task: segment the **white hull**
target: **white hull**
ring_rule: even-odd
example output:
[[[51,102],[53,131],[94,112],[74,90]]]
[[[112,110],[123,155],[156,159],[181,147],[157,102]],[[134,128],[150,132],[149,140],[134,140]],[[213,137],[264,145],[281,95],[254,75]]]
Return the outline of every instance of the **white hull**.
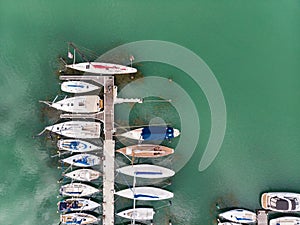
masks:
[[[274,211],[281,212],[295,212],[300,211],[300,194],[296,193],[282,192],[268,192],[270,193],[266,193],[262,194],[261,198],[261,202],[262,208]]]
[[[66,174],[64,174],[64,176],[72,179],[73,180],[83,181],[90,182],[90,181],[98,179],[100,177],[101,173],[97,171],[90,169],[78,169],[80,170],[75,170]]]
[[[66,81],[61,84],[61,90],[68,93],[72,93],[76,94],[85,93],[93,91],[100,89],[101,88],[97,86],[92,84],[81,81]]]
[[[117,213],[118,216],[128,219],[143,220],[152,220],[155,213],[153,209],[154,208],[136,208],[134,209],[130,209]]]
[[[299,225],[300,223],[300,219],[299,217],[295,217],[287,216],[285,217],[280,217],[275,219],[271,219],[269,223],[269,225]]]
[[[256,223],[256,215],[255,213],[248,210],[242,209],[235,209],[219,214],[219,217],[223,219],[238,223]]]
[[[136,164],[138,165],[133,165],[127,166],[117,169],[118,172],[125,174],[129,176],[134,176],[142,178],[150,178],[148,179],[157,178],[166,178],[175,175],[175,172],[169,169],[162,167],[154,165],[144,164]]]
[[[81,224],[79,225],[91,224],[95,223],[99,220],[94,216],[86,213],[71,213],[67,214],[64,214],[60,215],[60,222],[63,224],[74,225],[76,225]]]
[[[100,74],[107,74],[111,75],[116,74],[123,74],[136,73],[137,71],[136,69],[131,67],[127,67],[122,65],[108,63],[92,62],[86,62],[84,63],[79,63],[75,64],[67,65],[68,68],[74,69],[80,71],[91,73]]]
[[[65,163],[67,163],[74,166],[81,167],[91,167],[97,165],[99,165],[101,161],[100,158],[100,157],[90,154],[77,154],[79,155],[74,155],[62,160]]]
[[[100,204],[95,202],[88,199],[80,198],[72,198],[70,199],[66,199],[61,201],[57,203],[58,207],[58,211],[62,213],[68,212],[87,211],[92,211],[101,206],[100,205]]]
[[[229,222],[219,222],[218,225],[243,225],[241,223]]]
[[[57,145],[59,149],[59,150],[63,150],[73,152],[77,152],[81,153],[93,151],[98,150],[103,148],[98,146],[97,146],[86,141],[81,140],[77,139],[60,139],[59,141],[58,139]]]
[[[152,187],[134,187],[136,188],[132,188],[119,191],[114,194],[127,198],[145,201],[149,201],[164,200],[169,199],[174,197],[174,194],[171,192],[167,191],[163,189]]]
[[[94,113],[98,112],[102,109],[103,105],[102,101],[99,96],[95,95],[88,95],[86,96],[78,96],[64,99],[57,102],[51,103],[49,103],[50,106],[58,110],[59,110],[72,113]]]
[[[61,186],[60,190],[60,194],[64,196],[76,197],[80,197],[89,196],[94,194],[98,192],[99,192],[99,190],[91,186],[85,184],[79,183],[72,183],[68,184]]]
[[[101,124],[96,122],[75,121],[67,121],[69,122],[65,122],[46,127],[45,129],[58,134],[64,136],[72,138],[100,138]]]

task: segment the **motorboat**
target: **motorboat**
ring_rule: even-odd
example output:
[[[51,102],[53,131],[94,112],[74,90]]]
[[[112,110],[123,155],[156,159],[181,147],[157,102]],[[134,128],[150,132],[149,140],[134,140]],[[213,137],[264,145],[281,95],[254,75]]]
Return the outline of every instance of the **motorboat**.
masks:
[[[78,153],[93,151],[98,150],[103,148],[86,141],[78,139],[60,139],[59,141],[58,139],[57,145],[59,149],[59,150],[63,150],[73,152],[80,152]]]
[[[122,134],[119,135],[126,138],[128,138],[141,141],[160,140],[164,140],[166,139],[168,140],[176,137],[180,135],[180,131],[177,129],[167,126],[148,126],[140,128],[139,128],[132,130],[126,132]]]
[[[85,93],[97,90],[101,89],[99,88],[101,87],[82,81],[66,81],[61,84],[61,90],[65,92],[70,93],[78,94]]]
[[[66,214],[61,214],[60,216],[60,220],[61,224],[74,225],[78,225],[78,224],[82,225],[89,224],[93,224],[99,221],[95,216],[85,213],[70,213]]]
[[[160,188],[152,187],[133,187],[135,188],[130,188],[118,191],[115,194],[123,197],[126,198],[138,200],[149,201],[164,200],[169,199],[174,197],[174,195],[173,193]]]
[[[299,205],[300,199],[300,194],[296,193],[284,192],[270,192],[268,193],[263,193],[261,197],[261,204],[263,209],[265,209],[280,212],[295,212],[300,211],[300,203]]]
[[[63,162],[74,166],[81,167],[90,167],[98,165],[102,162],[101,161],[100,157],[90,154],[82,153],[84,154],[77,154],[61,160],[63,161]]]
[[[101,175],[101,173],[95,170],[89,169],[78,169],[62,175],[69,178],[71,178],[73,180],[84,181],[89,182],[98,179]]]
[[[64,136],[72,138],[100,138],[101,124],[97,122],[79,121],[67,121],[69,122],[65,122],[46,127],[45,129],[58,134]]]
[[[133,209],[130,209],[122,211],[116,214],[119,216],[128,219],[132,220],[132,219],[140,221],[141,220],[152,220],[155,213],[153,209],[154,208],[137,208]]]
[[[73,182],[75,183],[66,184],[60,187],[60,195],[65,196],[75,197],[79,197],[90,196],[98,192],[100,190],[89,185],[81,183],[77,183]]]
[[[159,166],[147,164],[138,164],[134,165],[131,165],[119,168],[115,171],[122,173],[126,175],[135,177],[152,179],[157,178],[166,178],[171,177],[175,175],[175,172],[172,170]]]
[[[106,74],[110,75],[117,74],[127,74],[136,73],[137,71],[137,69],[130,67],[125,66],[117,64],[108,63],[98,62],[86,62],[82,63],[79,63],[67,65],[65,66],[68,68],[80,71],[89,73],[102,74]]]
[[[149,144],[142,144],[138,145],[134,145],[126,147],[116,150],[116,152],[118,152],[122,154],[134,157],[147,158],[154,158],[166,156],[174,153],[174,149],[169,148],[165,146]]]
[[[220,214],[219,215],[220,218],[223,219],[237,223],[247,224],[250,223],[256,223],[256,215],[254,212],[244,209],[233,209],[231,210],[230,210]]]
[[[59,212],[62,213],[70,212],[83,211],[92,211],[101,206],[100,205],[100,204],[88,199],[80,198],[69,198],[71,199],[66,199],[62,200],[57,203],[58,209]]]
[[[103,108],[103,100],[101,100],[99,96],[95,95],[87,95],[85,96],[78,96],[67,98],[64,99],[56,102],[40,101],[41,102],[46,104],[51,107],[56,109],[59,110],[72,113],[95,113],[101,111]]]
[[[284,216],[286,217],[281,217],[273,219],[270,220],[269,225],[299,225],[300,223],[300,217],[288,216]]]

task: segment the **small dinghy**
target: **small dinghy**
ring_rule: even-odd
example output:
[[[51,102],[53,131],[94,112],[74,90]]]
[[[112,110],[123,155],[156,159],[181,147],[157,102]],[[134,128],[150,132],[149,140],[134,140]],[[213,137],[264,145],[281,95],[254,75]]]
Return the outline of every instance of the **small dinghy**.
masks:
[[[70,178],[73,180],[83,181],[90,182],[90,181],[98,179],[101,175],[101,173],[97,171],[90,169],[77,169],[79,170],[75,170],[66,174],[63,174],[63,176]]]
[[[134,188],[130,188],[116,192],[115,194],[126,198],[140,200],[147,201],[164,200],[169,199],[174,197],[174,195],[172,192],[166,191],[166,190],[154,187],[136,187]]]
[[[60,139],[59,141],[58,139],[57,145],[59,149],[59,150],[63,150],[73,152],[81,152],[79,153],[93,151],[98,150],[103,148],[99,146],[97,146],[86,141],[81,140],[77,139]]]
[[[72,113],[95,113],[101,111],[103,108],[103,102],[98,95],[88,95],[86,96],[79,96],[67,98],[64,99],[56,102],[40,101],[41,102],[46,104],[51,107],[56,109],[59,110]]]
[[[100,157],[90,154],[79,154],[68,157],[62,160],[63,162],[74,166],[81,167],[91,167],[97,165],[99,165],[101,161],[100,158]]]
[[[295,212],[300,211],[300,194],[296,193],[284,192],[271,192],[267,193],[263,193],[261,197],[261,204],[263,209],[265,209],[280,212]]]
[[[72,69],[89,73],[102,74],[107,74],[111,75],[116,74],[125,74],[136,73],[137,71],[138,70],[134,68],[121,65],[108,63],[94,62],[86,62],[82,63],[78,63],[74,64],[66,65],[67,68],[71,68]]]
[[[220,218],[234,222],[239,223],[256,223],[256,214],[253,212],[248,210],[242,209],[233,209],[220,214],[219,215]]]
[[[299,225],[300,223],[300,217],[284,216],[286,217],[281,217],[273,219],[270,220],[269,225]]]
[[[141,144],[139,145],[135,145],[126,147],[116,150],[116,152],[122,153],[122,154],[134,157],[147,158],[153,158],[166,156],[174,153],[174,150],[165,146],[149,144]]]
[[[175,172],[169,169],[162,167],[154,165],[144,164],[136,164],[138,165],[133,165],[127,166],[117,169],[117,173],[118,172],[125,174],[129,176],[133,176],[143,178],[150,178],[148,179],[155,178],[165,178],[173,176],[175,173]]]
[[[60,217],[60,222],[63,224],[72,225],[76,225],[81,224],[79,225],[92,224],[98,222],[98,220],[95,216],[85,213],[71,213],[67,214],[61,214]]]
[[[92,211],[101,206],[97,203],[88,199],[80,198],[73,198],[71,199],[65,199],[57,203],[58,209],[59,212],[62,213],[70,212],[83,211]]]
[[[137,140],[145,141],[156,140],[163,140],[167,139],[168,140],[176,137],[180,135],[180,131],[177,129],[171,127],[159,126],[148,126],[146,127],[140,128],[129,131],[124,133],[119,136],[121,136],[132,139]]]
[[[45,130],[49,130],[50,132],[54,132],[60,135],[72,138],[100,138],[101,124],[97,122],[77,121],[67,121],[69,122],[65,122],[46,127]]]
[[[85,93],[93,91],[100,89],[101,88],[97,86],[86,82],[80,81],[66,81],[61,84],[61,90],[68,93],[72,93],[76,94]]]
[[[131,219],[140,220],[152,220],[155,213],[153,209],[154,208],[137,208],[133,209],[130,209],[117,213],[118,216],[128,219],[133,220]]]
[[[69,184],[68,184],[61,186],[60,191],[60,195],[65,196],[76,197],[80,197],[89,196],[99,192],[99,190],[91,186],[81,183],[71,183]]]

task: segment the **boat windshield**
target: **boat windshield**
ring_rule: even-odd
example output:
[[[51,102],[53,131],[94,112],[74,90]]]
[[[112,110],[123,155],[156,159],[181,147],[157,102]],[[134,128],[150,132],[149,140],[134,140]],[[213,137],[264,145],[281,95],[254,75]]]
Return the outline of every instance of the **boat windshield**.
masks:
[[[289,210],[289,201],[285,199],[277,198],[279,197],[273,197],[275,198],[271,198],[271,207],[276,209],[279,210]]]

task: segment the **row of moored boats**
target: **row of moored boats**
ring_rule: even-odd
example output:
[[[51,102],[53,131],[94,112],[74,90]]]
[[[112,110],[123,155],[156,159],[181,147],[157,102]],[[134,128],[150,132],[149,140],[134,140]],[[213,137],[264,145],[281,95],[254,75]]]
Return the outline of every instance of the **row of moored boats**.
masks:
[[[63,177],[63,184],[60,188],[59,192],[63,199],[57,203],[60,216],[60,222],[63,224],[94,224],[99,222],[101,217],[94,212],[99,209],[100,205],[97,197],[100,192],[100,188],[96,187],[101,177],[100,166],[103,159],[94,152],[103,150],[101,139],[102,124],[98,122],[83,120],[74,120],[58,123],[47,127],[44,129],[63,137],[57,141],[57,146],[60,152],[60,156],[69,154],[69,156],[62,159],[61,161],[63,165],[69,165],[67,169],[62,173]],[[179,130],[169,127],[156,126],[150,127],[146,126],[120,134],[120,136],[138,141],[139,144],[125,147],[115,151],[128,157],[141,158],[154,158],[166,156],[173,154],[174,150],[165,146],[153,144],[143,144],[140,142],[145,141],[170,139],[176,137],[180,134]],[[82,95],[51,102],[42,101],[51,107],[61,111],[82,114],[89,114],[103,111],[103,102],[98,95]],[[130,185],[127,189],[119,190],[114,194],[128,199],[144,201],[151,201],[164,200],[173,198],[173,193],[164,189],[157,187],[143,186],[135,187],[134,183],[132,188]],[[134,180],[139,178],[148,179],[156,179],[172,177],[175,172],[167,168],[150,164],[136,164],[118,168],[115,172],[129,176],[134,177]],[[93,62],[68,65],[67,67],[85,72],[101,74],[111,74],[134,73],[136,69],[119,65],[113,64]],[[134,203],[134,207],[117,213],[118,216],[128,219],[139,221],[152,220],[155,213],[154,209],[150,207],[135,207]],[[82,94],[101,89],[96,84],[80,81],[70,80],[62,83],[61,88],[62,91],[74,94]]]
[[[296,225],[300,224],[300,216],[295,216],[294,214],[290,215],[287,214],[294,213],[300,213],[300,194],[296,193],[284,192],[268,192],[262,194],[261,199],[261,205],[263,209],[273,212],[285,213],[285,215],[274,218],[269,220],[269,225]],[[237,225],[257,223],[257,214],[249,210],[243,209],[233,209],[219,214],[219,218],[223,221],[218,220],[219,222],[218,225]]]

